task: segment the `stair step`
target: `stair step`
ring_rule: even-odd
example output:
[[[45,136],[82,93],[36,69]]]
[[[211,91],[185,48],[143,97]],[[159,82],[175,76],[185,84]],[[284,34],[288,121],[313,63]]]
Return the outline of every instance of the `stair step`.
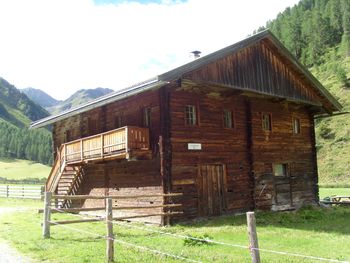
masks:
[[[69,178],[61,178],[59,182],[62,183],[68,182],[72,182],[73,180]]]
[[[74,178],[77,176],[75,174],[69,175],[71,174],[63,174],[62,173],[61,178],[66,178],[64,179],[70,178]]]
[[[76,175],[76,172],[63,172],[62,175]]]
[[[70,186],[73,184],[70,182],[59,182],[58,187]]]

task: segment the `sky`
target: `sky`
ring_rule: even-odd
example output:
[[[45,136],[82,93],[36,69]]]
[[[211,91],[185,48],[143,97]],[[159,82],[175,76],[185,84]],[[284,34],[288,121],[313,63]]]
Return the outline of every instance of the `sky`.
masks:
[[[296,4],[299,0],[140,0],[136,1],[110,0],[0,0],[0,76],[19,88],[31,87],[40,89],[57,99],[65,99],[79,89],[102,87],[117,90],[150,78],[193,60],[190,56],[190,51],[199,50],[205,55],[232,44],[246,37],[259,27],[265,25],[267,21],[273,19],[287,7]]]

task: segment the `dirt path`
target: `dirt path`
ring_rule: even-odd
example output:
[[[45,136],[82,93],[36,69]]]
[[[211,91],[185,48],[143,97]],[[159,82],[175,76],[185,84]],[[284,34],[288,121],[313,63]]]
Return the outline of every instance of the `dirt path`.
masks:
[[[1,240],[0,241],[0,263],[29,263],[29,262],[33,263],[34,261],[27,257],[23,256],[13,248],[8,245],[8,244]],[[4,215],[4,214],[18,211],[22,211],[25,209],[21,209],[10,207],[0,207],[0,216]]]

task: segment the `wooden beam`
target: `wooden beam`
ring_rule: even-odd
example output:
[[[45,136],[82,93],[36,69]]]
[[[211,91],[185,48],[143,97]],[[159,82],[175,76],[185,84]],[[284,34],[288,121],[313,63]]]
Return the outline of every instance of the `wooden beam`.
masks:
[[[121,220],[137,218],[149,217],[154,216],[174,216],[179,215],[184,213],[181,212],[174,212],[170,213],[161,213],[147,214],[131,216],[115,217],[112,219],[116,221]]]
[[[105,210],[105,207],[94,207],[90,208],[64,208],[60,209],[54,208],[51,209],[51,213],[55,212],[58,213],[62,213],[64,212],[69,213],[73,213],[89,211],[100,211]],[[140,206],[120,207],[114,207],[111,209],[116,210],[122,210],[141,209],[161,208],[177,207],[181,207],[183,205],[179,204],[168,204],[166,205],[162,205],[144,206]],[[44,209],[38,209],[38,213],[43,213]]]
[[[162,194],[142,195],[137,195],[123,196],[117,195],[105,196],[85,195],[54,195],[51,197],[55,199],[74,200],[93,199],[104,199],[108,198],[117,199],[129,199],[140,198],[159,197],[167,197],[182,196],[182,193],[174,193],[170,194]]]

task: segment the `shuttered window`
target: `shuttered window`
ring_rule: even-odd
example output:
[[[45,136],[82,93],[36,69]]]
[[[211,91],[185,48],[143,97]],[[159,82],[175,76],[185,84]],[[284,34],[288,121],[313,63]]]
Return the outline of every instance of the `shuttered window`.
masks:
[[[193,105],[186,105],[185,110],[185,124],[189,126],[193,126],[197,125],[197,111],[195,106]]]
[[[124,120],[123,122],[123,116],[119,115],[120,116],[115,116],[114,123],[114,127],[117,128],[123,127],[124,123],[123,124]]]
[[[292,124],[293,126],[293,134],[300,134],[300,129],[301,131],[300,126],[300,119],[298,118],[293,118]]]
[[[270,131],[272,130],[271,115],[270,113],[262,113],[262,127],[264,131]]]
[[[97,118],[90,118],[89,117],[88,122],[89,135],[94,135],[99,133],[99,129],[98,120]]]
[[[224,110],[223,115],[224,128],[232,128],[234,127],[233,112],[230,110]]]
[[[150,127],[151,125],[151,108],[149,107],[145,108],[143,110],[143,126],[146,127]]]

